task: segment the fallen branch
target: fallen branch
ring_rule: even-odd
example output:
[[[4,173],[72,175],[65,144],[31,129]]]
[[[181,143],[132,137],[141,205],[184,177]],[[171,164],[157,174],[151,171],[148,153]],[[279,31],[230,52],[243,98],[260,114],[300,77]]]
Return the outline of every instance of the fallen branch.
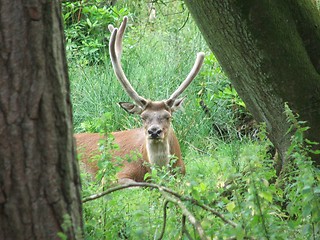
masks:
[[[221,214],[210,207],[201,203],[198,201],[190,197],[183,196],[177,193],[170,189],[156,184],[141,182],[135,182],[137,183],[132,183],[121,185],[107,189],[107,190],[98,194],[95,194],[83,199],[83,203],[100,198],[101,197],[109,194],[116,191],[128,188],[137,187],[145,187],[154,188],[160,190],[160,188],[164,191],[171,194],[176,197],[182,200],[183,201],[189,201],[193,204],[204,209],[204,210],[209,211],[213,214],[218,217],[224,222],[230,225],[235,228],[238,225],[232,221],[227,219]]]
[[[201,240],[205,240],[209,239],[205,236],[205,233],[201,225],[194,216],[187,208],[182,202],[181,199],[178,198],[174,196],[170,196],[169,194],[165,192],[160,189],[160,190],[162,193],[162,194],[167,200],[172,202],[179,206],[179,207],[182,211],[182,214],[188,218],[189,222],[194,226],[199,235]]]
[[[163,237],[165,231],[167,219],[167,206],[169,202],[167,199],[164,203],[163,212],[163,216],[164,222],[163,220],[163,225],[159,238],[158,236],[158,240],[161,240]]]
[[[157,189],[162,193],[166,200],[174,203],[179,206],[182,211],[184,216],[186,216],[189,221],[196,229],[201,239],[206,239],[204,231],[200,224],[189,210],[185,206],[182,201],[188,201],[197,206],[205,210],[210,212],[214,215],[218,217],[224,222],[232,226],[232,227],[236,227],[238,225],[232,221],[227,219],[220,213],[216,211],[210,207],[206,205],[201,203],[195,199],[190,197],[183,196],[174,191],[170,189],[156,184],[141,182],[134,183],[130,183],[110,188],[103,192],[95,194],[83,199],[83,203],[94,200],[109,194],[113,192],[128,188],[139,187],[146,187],[150,188]],[[161,234],[158,239],[162,239],[164,232],[166,221],[166,209],[167,201],[164,207],[164,223]],[[183,231],[186,230],[184,225],[183,227]]]
[[[190,240],[194,240],[193,239],[188,231],[186,227],[186,216],[184,215],[182,215],[182,236],[184,235],[188,237],[187,238]],[[182,237],[180,238],[182,239]]]

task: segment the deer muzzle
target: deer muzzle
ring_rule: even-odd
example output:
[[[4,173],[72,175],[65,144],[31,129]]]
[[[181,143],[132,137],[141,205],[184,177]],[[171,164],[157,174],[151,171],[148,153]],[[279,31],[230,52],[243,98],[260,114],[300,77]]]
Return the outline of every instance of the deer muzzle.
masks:
[[[158,139],[162,138],[163,133],[162,129],[158,126],[153,126],[149,128],[147,132],[148,132],[148,137],[151,139]]]

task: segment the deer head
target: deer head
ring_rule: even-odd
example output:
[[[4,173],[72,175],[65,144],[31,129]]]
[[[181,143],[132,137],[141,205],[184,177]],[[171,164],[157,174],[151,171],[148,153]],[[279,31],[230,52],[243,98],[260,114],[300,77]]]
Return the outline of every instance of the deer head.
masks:
[[[183,102],[184,98],[178,98],[189,85],[199,72],[204,59],[204,53],[198,53],[195,63],[187,77],[171,96],[167,99],[160,101],[153,101],[146,99],[138,94],[134,89],[125,75],[121,65],[122,45],[122,39],[127,24],[128,19],[126,16],[118,29],[109,24],[109,27],[111,34],[109,45],[110,56],[115,74],[125,90],[134,103],[123,102],[119,103],[121,107],[131,114],[140,114],[144,126],[146,138],[151,141],[162,141],[167,138],[170,129],[172,113],[180,108]]]

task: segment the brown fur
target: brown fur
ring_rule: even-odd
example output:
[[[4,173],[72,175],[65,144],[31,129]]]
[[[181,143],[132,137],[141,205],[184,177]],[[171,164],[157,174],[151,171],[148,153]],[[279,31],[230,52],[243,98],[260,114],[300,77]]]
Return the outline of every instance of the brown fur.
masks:
[[[140,182],[144,181],[144,176],[150,170],[149,165],[168,166],[179,167],[182,174],[185,174],[185,166],[182,160],[180,147],[177,139],[171,126],[172,113],[181,107],[184,98],[177,99],[188,86],[199,72],[204,59],[204,53],[198,53],[195,63],[186,78],[167,100],[159,101],[150,101],[139,95],[132,87],[123,70],[121,65],[122,43],[123,34],[127,24],[128,18],[124,17],[123,21],[118,29],[111,25],[107,26],[112,34],[109,43],[109,49],[110,57],[116,76],[129,96],[135,103],[121,102],[120,106],[128,112],[132,114],[139,114],[143,122],[143,128],[128,130],[129,131],[114,132],[115,142],[119,147],[119,150],[115,150],[112,155],[116,158],[118,156],[124,159],[121,170],[117,175],[119,183],[123,183],[135,181]],[[89,160],[98,153],[98,146],[101,135],[92,133],[92,134],[85,133],[74,135],[77,141],[78,149],[82,156],[82,160],[88,172],[95,174],[98,169],[95,163]],[[140,152],[138,160],[129,162],[125,160],[126,155],[129,155],[133,152]],[[171,156],[175,156],[173,165],[169,162],[173,160]]]
[[[120,183],[124,183],[132,180],[138,182],[143,182],[145,175],[150,169],[145,162],[149,163],[148,156],[146,152],[145,135],[145,130],[141,128],[111,133],[115,136],[115,144],[119,145],[119,150],[114,151],[113,155],[124,159],[121,171],[118,172],[117,177]],[[93,157],[99,154],[99,141],[103,136],[97,133],[82,133],[78,134],[75,134],[78,152],[85,171],[93,175],[97,173],[98,169],[96,161],[92,160]],[[176,161],[173,165],[174,168],[179,167],[182,174],[185,174],[185,166],[182,160],[180,148],[178,141],[171,127],[168,136],[169,137],[170,155],[173,155],[177,157]],[[135,152],[140,153],[140,158],[136,161],[129,162],[125,160],[127,156]]]

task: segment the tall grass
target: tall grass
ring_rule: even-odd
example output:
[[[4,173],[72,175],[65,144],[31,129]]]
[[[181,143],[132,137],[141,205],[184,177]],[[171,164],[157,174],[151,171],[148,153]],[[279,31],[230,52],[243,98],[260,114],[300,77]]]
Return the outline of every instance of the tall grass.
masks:
[[[202,153],[195,151],[189,151],[185,159],[187,163],[187,173],[185,177],[171,180],[158,179],[161,183],[179,193],[193,198],[203,203],[212,206],[217,211],[223,213],[226,218],[243,225],[246,230],[234,229],[224,223],[218,218],[192,205],[186,204],[195,215],[197,219],[201,219],[201,224],[209,237],[221,239],[231,237],[248,235],[253,235],[260,239],[265,237],[263,225],[253,224],[253,216],[258,219],[260,214],[255,210],[248,208],[245,204],[249,201],[254,201],[252,193],[247,193],[243,185],[252,185],[249,181],[258,181],[259,188],[263,188],[263,183],[256,179],[255,172],[264,169],[266,176],[274,176],[272,168],[264,168],[260,158],[266,158],[266,145],[247,142],[234,142],[230,144],[219,144],[219,150],[210,145],[207,153]],[[163,224],[163,208],[164,200],[156,190],[144,189],[129,189],[113,193],[95,201],[85,203],[84,207],[86,223],[85,227],[86,239],[125,239],[125,235],[129,239],[157,239]],[[167,224],[164,239],[179,239],[181,235],[182,221],[181,210],[169,203],[167,215]],[[264,214],[274,211],[274,206],[269,204],[267,200],[261,199]],[[85,181],[84,192],[84,198],[98,190],[87,185],[91,183]],[[187,223],[187,228],[194,239],[198,239],[195,230]],[[267,227],[279,220],[275,214]],[[256,208],[255,202],[250,202],[251,206]],[[242,172],[246,172],[247,176],[241,177]],[[232,188],[238,187],[237,192]],[[230,186],[225,183],[230,182]],[[235,191],[234,195],[230,191]],[[235,204],[234,208],[230,207]]]
[[[204,86],[212,91],[218,91],[222,84],[226,84],[226,78],[220,69],[220,67],[210,53],[200,33],[190,19],[180,31],[171,32],[164,28],[155,29],[155,26],[148,25],[141,27],[133,25],[127,29],[124,37],[122,63],[125,73],[137,92],[146,98],[154,100],[160,100],[168,98],[187,76],[194,63],[197,51],[206,51],[206,60],[199,75],[182,95],[187,97],[185,101],[183,111],[175,113],[173,125],[184,147],[186,142],[197,147],[206,143],[206,138],[210,136],[214,122],[220,120],[218,114],[213,114],[215,116],[208,117],[199,104],[199,92]],[[107,54],[102,64],[92,65],[83,65],[74,59],[70,61],[70,73],[74,114],[75,132],[88,131],[83,123],[100,117],[107,112],[113,113],[113,121],[109,124],[113,131],[132,128],[140,126],[140,121],[138,117],[129,115],[116,104],[121,101],[131,101],[122,88],[115,76]],[[233,118],[230,114],[221,114],[221,104],[213,106],[212,113],[219,113],[223,118],[229,115],[228,123]],[[216,72],[215,77],[207,72]]]
[[[242,104],[233,91],[214,56],[210,52],[192,20],[186,22],[187,12],[174,16],[169,8],[163,8],[163,13],[153,25],[133,14],[130,15],[130,25],[124,37],[122,63],[125,73],[138,93],[153,100],[165,99],[174,91],[185,78],[193,65],[197,51],[204,51],[207,55],[200,73],[183,95],[187,97],[184,103],[184,110],[176,113],[173,120],[173,126],[179,138],[187,171],[185,178],[160,178],[155,180],[185,196],[189,196],[212,207],[229,219],[239,224],[235,229],[228,226],[218,218],[190,204],[185,204],[200,222],[209,237],[213,239],[241,239],[252,236],[256,239],[304,239],[319,236],[319,228],[314,224],[319,217],[318,202],[314,201],[319,194],[319,186],[315,184],[315,178],[319,179],[319,172],[314,173],[304,165],[304,159],[300,161],[300,168],[309,170],[302,175],[294,171],[290,172],[299,184],[288,184],[287,189],[280,188],[273,180],[277,178],[272,163],[272,158],[267,152],[270,145],[263,131],[254,139],[238,136],[235,115],[239,113],[236,108]],[[107,52],[106,45],[106,53],[97,64],[87,64],[72,57],[69,51],[69,70],[73,107],[75,132],[101,131],[105,120],[109,131],[135,128],[141,125],[139,117],[129,115],[116,104],[121,101],[131,101],[114,75]],[[159,192],[146,189],[132,189],[114,193],[94,201],[84,204],[85,239],[157,239],[163,223],[163,205],[164,201]],[[178,239],[181,235],[181,210],[169,204],[167,226],[164,239]],[[105,186],[94,182],[82,172],[83,196],[85,197],[103,190]],[[295,201],[296,192],[301,200],[306,196],[307,200],[312,203],[312,209],[301,201]],[[192,226],[188,223],[187,228],[194,239],[198,239]],[[134,0],[127,3],[139,7]],[[298,153],[294,158],[306,156]],[[306,189],[305,182],[310,185]],[[289,202],[288,207],[282,206]],[[201,106],[200,101],[206,104]]]

